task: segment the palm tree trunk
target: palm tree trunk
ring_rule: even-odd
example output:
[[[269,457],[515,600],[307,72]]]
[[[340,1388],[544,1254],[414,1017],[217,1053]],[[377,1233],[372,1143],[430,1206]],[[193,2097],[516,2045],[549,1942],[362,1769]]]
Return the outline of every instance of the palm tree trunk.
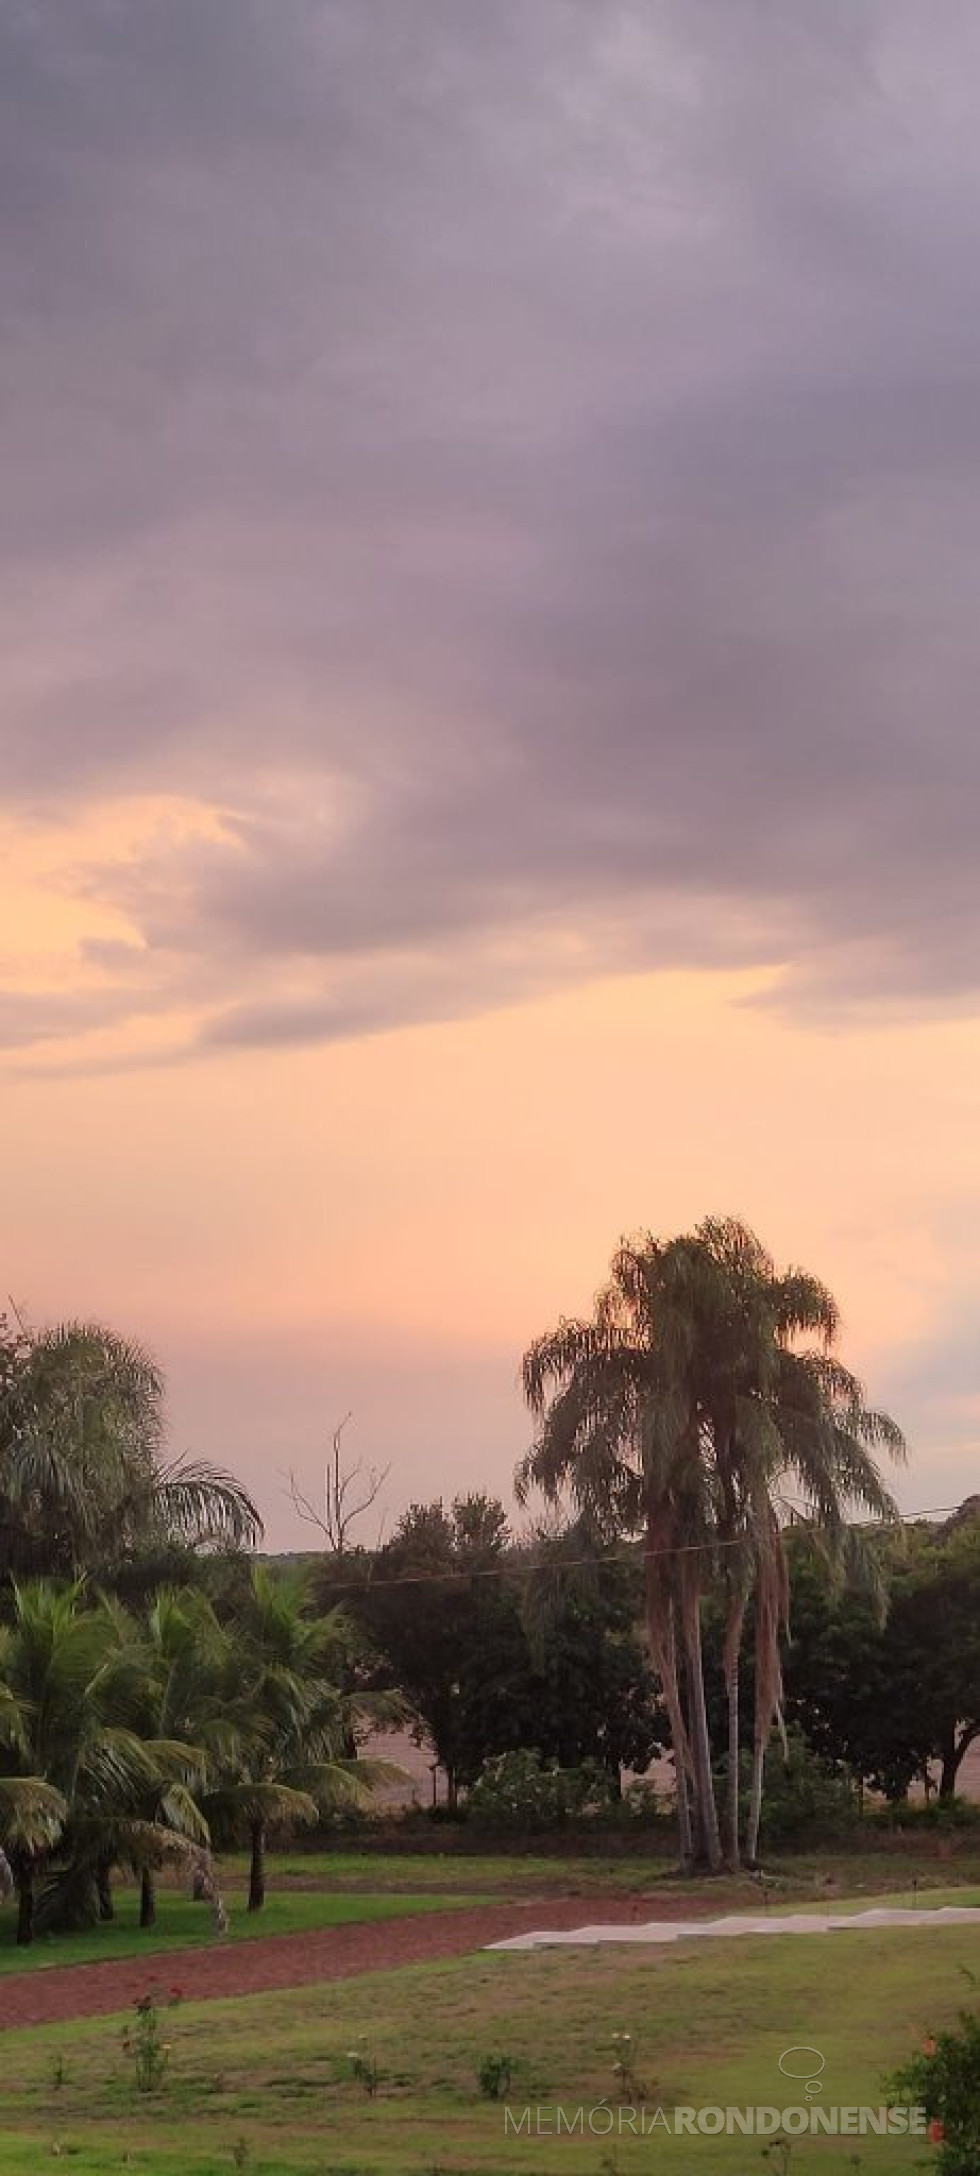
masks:
[[[754,1747],[748,1813],[747,1817],[745,1850],[747,1863],[754,1868],[758,1861],[758,1846],[763,1794],[766,1743],[764,1738],[757,1735]]]
[[[652,1518],[648,1521],[645,1556],[645,1589],[647,1641],[654,1668],[658,1676],[670,1725],[675,1771],[679,1855],[683,1872],[691,1872],[694,1857],[691,1809],[691,1753],[678,1682],[673,1601],[667,1596],[657,1563],[662,1539],[659,1529]]]
[[[695,1815],[698,1846],[712,1874],[721,1870],[722,1852],[714,1788],[704,1680],[700,1614],[701,1599],[695,1576],[689,1566],[684,1571],[684,1631],[689,1694],[692,1754],[694,1763],[696,1796]]]
[[[744,1594],[736,1590],[730,1593],[725,1638],[724,1661],[727,1705],[728,1749],[726,1844],[728,1863],[733,1871],[739,1868],[740,1858],[740,1655],[745,1612]]]
[[[739,1714],[739,1674],[737,1665],[729,1675],[727,1687],[728,1727],[727,1829],[726,1841],[728,1864],[733,1871],[738,1869],[740,1860],[739,1816],[740,1810],[740,1737]]]
[[[111,1866],[102,1862],[97,1869],[97,1885],[100,1923],[108,1923],[114,1919],[114,1905],[111,1882]]]
[[[774,1719],[779,1711],[782,1692],[780,1637],[786,1626],[788,1593],[785,1558],[776,1524],[772,1522],[770,1551],[759,1560],[755,1600],[755,1696],[754,1745],[749,1808],[746,1831],[746,1858],[751,1867],[757,1865],[766,1753]]]
[[[689,1873],[693,1871],[695,1856],[693,1808],[694,1791],[690,1744],[680,1691],[675,1656],[671,1653],[667,1673],[660,1676],[668,1713],[674,1757],[679,1856],[682,1872]]]
[[[689,1873],[693,1870],[695,1853],[690,1780],[684,1766],[675,1764],[675,1775],[678,1833],[678,1847],[682,1870]]]
[[[265,1822],[256,1818],[251,1825],[251,1854],[248,1911],[253,1912],[262,1909],[265,1899]]]
[[[31,1946],[34,1936],[34,1919],[35,1897],[33,1868],[20,1871],[17,1881],[17,1890],[18,1902],[16,1944],[20,1947]]]
[[[151,1929],[156,1923],[156,1901],[154,1872],[150,1867],[144,1867],[141,1872],[140,1885],[140,1907],[139,1924],[141,1929]]]

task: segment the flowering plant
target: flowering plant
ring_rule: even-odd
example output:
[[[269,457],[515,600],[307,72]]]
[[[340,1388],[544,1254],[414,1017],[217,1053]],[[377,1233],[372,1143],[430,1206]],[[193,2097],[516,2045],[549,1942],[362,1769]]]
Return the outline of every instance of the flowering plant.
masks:
[[[122,2037],[123,2052],[132,2061],[137,2090],[147,2095],[161,2090],[169,2065],[172,2042],[163,2038],[160,2004],[152,1986],[135,2004],[136,2022],[126,2029]],[[175,2008],[184,1998],[179,1986],[171,1986],[166,2007]]]
[[[636,2073],[636,2051],[632,2035],[628,2032],[614,2033],[612,2039],[616,2052],[613,2069],[620,2095],[630,2102],[643,2097],[644,2089],[639,2083]]]

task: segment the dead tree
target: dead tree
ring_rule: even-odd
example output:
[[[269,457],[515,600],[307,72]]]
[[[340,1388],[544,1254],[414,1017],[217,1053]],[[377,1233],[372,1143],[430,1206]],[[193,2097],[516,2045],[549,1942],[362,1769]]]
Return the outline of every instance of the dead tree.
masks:
[[[329,1551],[338,1558],[345,1553],[351,1528],[374,1504],[391,1470],[390,1464],[381,1468],[365,1466],[359,1459],[345,1466],[342,1462],[341,1438],[353,1416],[349,1412],[335,1429],[324,1465],[322,1510],[300,1489],[294,1470],[288,1472],[289,1493],[298,1516],[320,1532]]]
[[[322,1511],[300,1487],[291,1468],[288,1476],[289,1492],[296,1512],[305,1523],[313,1525],[322,1536],[327,1549],[335,1561],[342,1560],[347,1550],[351,1528],[374,1504],[391,1470],[390,1466],[366,1468],[361,1460],[343,1465],[341,1443],[344,1430],[353,1417],[349,1412],[333,1431],[330,1449],[324,1463]],[[358,1751],[353,1709],[350,1705],[344,1731],[344,1757],[353,1760]],[[343,1690],[351,1703],[355,1688],[355,1670],[349,1657],[342,1671]]]

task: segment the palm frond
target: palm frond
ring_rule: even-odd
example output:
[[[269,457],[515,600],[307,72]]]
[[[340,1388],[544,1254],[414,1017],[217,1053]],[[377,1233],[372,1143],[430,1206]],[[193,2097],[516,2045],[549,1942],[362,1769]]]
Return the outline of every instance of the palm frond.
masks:
[[[207,1462],[185,1460],[171,1463],[155,1472],[143,1492],[134,1498],[131,1506],[169,1536],[194,1546],[254,1547],[264,1532],[261,1516],[246,1488],[230,1473]]]
[[[58,1840],[68,1813],[67,1802],[61,1792],[40,1776],[0,1776],[0,1840],[4,1845],[32,1853],[50,1848]]]

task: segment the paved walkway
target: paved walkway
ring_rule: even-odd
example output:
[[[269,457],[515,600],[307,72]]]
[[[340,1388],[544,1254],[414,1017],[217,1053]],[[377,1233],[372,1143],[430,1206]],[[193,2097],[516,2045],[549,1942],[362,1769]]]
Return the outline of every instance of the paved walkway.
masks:
[[[680,1939],[818,1933],[888,1927],[911,1927],[929,1932],[942,1925],[980,1923],[980,1909],[969,1907],[945,1907],[934,1909],[875,1908],[853,1913],[746,1914],[699,1922],[676,1920],[629,1924],[613,1923],[581,1926],[570,1930],[555,1926],[546,1931],[524,1932],[488,1945],[496,1950],[527,1951],[556,1946],[593,1946],[603,1944],[666,1944]]]

